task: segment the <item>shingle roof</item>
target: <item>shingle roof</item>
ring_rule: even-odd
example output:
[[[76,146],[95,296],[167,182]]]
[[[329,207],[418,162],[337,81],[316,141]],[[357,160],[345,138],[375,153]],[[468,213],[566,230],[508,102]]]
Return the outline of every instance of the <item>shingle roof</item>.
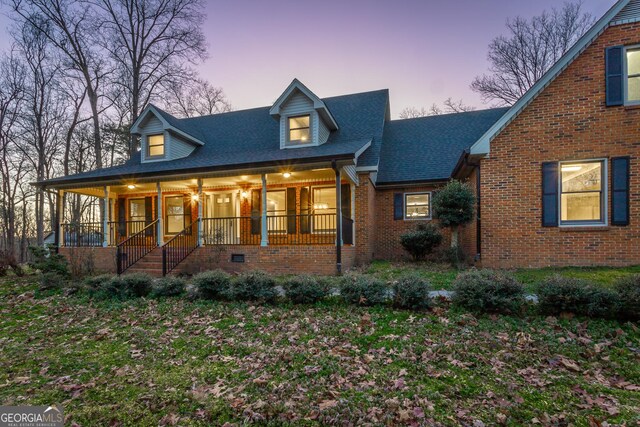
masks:
[[[467,149],[509,109],[507,107],[410,119],[389,121],[385,126],[377,180],[377,184],[387,184],[405,182],[445,180],[449,178],[463,150]]]
[[[269,107],[265,107],[184,119],[178,119],[156,108],[170,125],[203,141],[205,145],[197,147],[188,157],[176,160],[144,163],[140,163],[140,156],[135,156],[123,165],[53,179],[43,182],[48,185],[120,178],[132,178],[144,175],[188,173],[195,170],[238,168],[247,165],[301,161],[334,156],[353,156],[368,144],[381,142],[388,102],[388,90],[375,91],[327,98],[322,99],[340,126],[339,130],[332,132],[326,144],[314,147],[280,150],[279,125],[269,114]],[[377,164],[377,153],[368,149],[363,155],[363,161]]]

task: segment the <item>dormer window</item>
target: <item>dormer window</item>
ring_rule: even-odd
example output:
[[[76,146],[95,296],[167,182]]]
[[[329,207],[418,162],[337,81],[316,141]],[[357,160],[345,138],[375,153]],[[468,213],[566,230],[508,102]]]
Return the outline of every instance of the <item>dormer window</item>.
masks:
[[[289,129],[289,135],[288,142],[294,144],[305,144],[310,142],[310,115],[301,115],[303,116],[289,117],[288,121]]]
[[[165,153],[164,134],[159,134],[157,135],[151,135],[147,136],[147,146],[148,144],[147,153],[147,157],[154,158],[163,157]]]

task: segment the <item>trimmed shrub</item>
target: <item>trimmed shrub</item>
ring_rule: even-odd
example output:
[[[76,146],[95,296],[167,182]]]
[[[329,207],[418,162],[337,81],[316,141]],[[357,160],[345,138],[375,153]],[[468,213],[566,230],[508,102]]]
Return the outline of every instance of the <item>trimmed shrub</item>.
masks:
[[[229,294],[232,299],[240,301],[256,301],[268,303],[274,302],[278,295],[276,288],[276,282],[274,278],[263,272],[259,271],[255,271],[241,274],[232,281],[232,285]]]
[[[385,303],[388,297],[389,291],[385,282],[379,279],[371,277],[358,275],[346,276],[340,289],[341,297],[347,302],[353,304],[369,306],[379,305]]]
[[[626,319],[640,319],[640,274],[635,274],[618,280],[615,285],[615,289],[619,296],[620,301],[619,310],[619,314]]]
[[[219,270],[207,271],[198,274],[194,276],[191,283],[196,292],[197,297],[209,300],[219,300],[228,299],[231,285],[231,276],[227,273],[218,269]]]
[[[86,283],[90,290],[90,294],[96,298],[103,299],[118,299],[122,300],[140,297],[145,297],[149,295],[153,286],[153,279],[148,275],[140,273],[136,273],[120,276],[113,276],[103,275],[87,279]]]
[[[61,290],[65,287],[67,283],[67,279],[63,276],[55,272],[45,272],[39,274],[39,291],[54,291]]]
[[[453,305],[475,312],[481,312],[515,314],[521,312],[525,302],[525,294],[523,286],[513,277],[504,273],[491,270],[471,270],[458,275],[453,284],[454,292],[452,299]]]
[[[397,308],[408,309],[421,310],[430,308],[432,302],[429,294],[431,287],[429,281],[417,275],[409,275],[401,278],[393,284],[394,293],[393,306]]]
[[[94,290],[99,288],[103,286],[107,282],[111,281],[115,276],[108,274],[101,274],[103,275],[91,276],[87,277],[81,282],[90,290]]]
[[[298,275],[286,279],[283,285],[287,298],[296,304],[311,304],[320,301],[328,295],[329,291],[329,287],[326,281],[307,275]]]
[[[542,314],[557,315],[564,312],[593,317],[613,317],[619,306],[619,297],[615,292],[594,286],[588,281],[570,277],[554,276],[545,280],[538,288],[538,296],[539,300],[538,309]]]
[[[178,277],[171,276],[167,276],[157,280],[153,285],[153,287],[150,296],[155,298],[162,297],[174,297],[183,295],[185,292],[186,284],[186,280]]]
[[[438,228],[432,224],[419,224],[415,230],[406,233],[400,236],[400,242],[404,249],[412,256],[414,260],[421,260],[433,252],[434,248],[438,246],[442,241],[443,237]]]

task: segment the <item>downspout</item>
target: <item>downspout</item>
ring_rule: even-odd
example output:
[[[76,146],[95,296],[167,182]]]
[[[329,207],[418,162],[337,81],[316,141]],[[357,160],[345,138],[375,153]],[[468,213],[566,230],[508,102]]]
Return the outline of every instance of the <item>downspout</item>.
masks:
[[[340,170],[338,167],[335,159],[330,162],[335,173],[336,185],[336,270],[338,275],[342,275],[342,254],[341,250],[342,246],[342,222],[341,189],[341,175]]]

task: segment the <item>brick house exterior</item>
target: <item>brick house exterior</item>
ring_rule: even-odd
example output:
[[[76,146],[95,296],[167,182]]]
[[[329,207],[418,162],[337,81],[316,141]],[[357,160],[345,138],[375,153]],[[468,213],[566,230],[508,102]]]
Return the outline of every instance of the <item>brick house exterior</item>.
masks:
[[[475,220],[461,229],[459,244],[470,261],[482,267],[503,268],[640,264],[640,190],[640,0],[620,0],[512,107],[391,121],[388,90],[321,99],[295,79],[271,107],[180,120],[156,107],[148,106],[131,129],[140,138],[142,154],[120,166],[44,181],[40,186],[102,198],[106,214],[98,225],[65,224],[64,207],[59,196],[60,225],[58,242],[62,252],[77,259],[97,256],[99,269],[121,272],[123,261],[129,271],[167,272],[163,252],[180,253],[181,259],[169,271],[191,273],[217,267],[235,271],[260,269],[280,274],[298,273],[333,274],[377,259],[408,260],[399,237],[420,223],[437,222],[431,211],[431,195],[453,178],[466,181],[477,197]],[[146,252],[136,260],[130,241],[134,234]],[[131,199],[145,199],[145,213],[134,215]],[[184,197],[184,206],[166,206],[166,196]],[[134,216],[146,231],[129,232]],[[185,226],[182,232],[167,232],[170,223]],[[151,150],[162,136],[161,155]],[[445,233],[443,245],[448,245],[451,237]]]

